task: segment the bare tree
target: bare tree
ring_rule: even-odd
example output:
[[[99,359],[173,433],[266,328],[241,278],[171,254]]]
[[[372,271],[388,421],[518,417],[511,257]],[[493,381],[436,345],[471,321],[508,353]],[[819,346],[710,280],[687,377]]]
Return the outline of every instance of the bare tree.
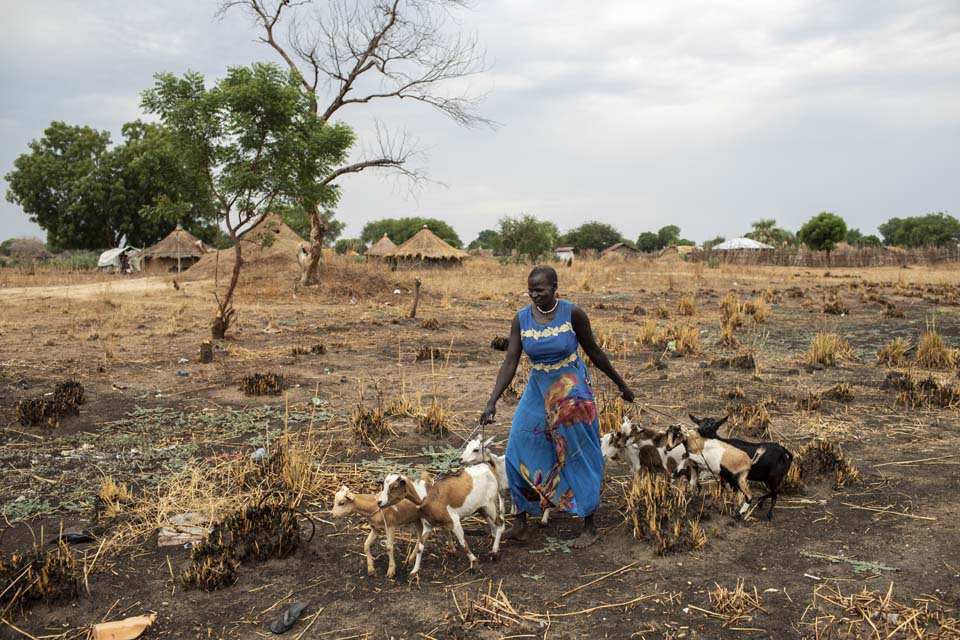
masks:
[[[469,0],[331,0],[324,2],[281,0],[221,0],[220,15],[234,8],[244,11],[262,32],[260,40],[271,47],[300,78],[303,89],[310,97],[311,111],[328,122],[346,107],[388,99],[408,99],[431,106],[465,127],[493,124],[475,111],[482,96],[450,95],[460,80],[484,70],[484,55],[475,38],[449,27],[453,10],[469,6]],[[345,175],[373,168],[392,170],[416,182],[424,178],[421,172],[408,166],[416,151],[403,136],[389,136],[378,126],[377,149],[356,162],[335,169],[324,180],[323,185],[330,185]],[[318,282],[325,226],[319,209],[311,208],[310,244],[298,253],[303,286]],[[278,34],[286,26],[286,34]]]

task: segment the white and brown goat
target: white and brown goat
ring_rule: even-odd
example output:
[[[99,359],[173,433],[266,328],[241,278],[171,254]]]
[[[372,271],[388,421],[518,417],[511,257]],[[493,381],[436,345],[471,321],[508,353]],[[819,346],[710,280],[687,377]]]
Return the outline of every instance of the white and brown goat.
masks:
[[[497,476],[501,493],[510,491],[507,477],[505,456],[495,454],[489,449],[494,439],[493,435],[485,441],[478,436],[466,443],[460,459],[461,464],[465,466],[478,464],[486,462],[494,466]],[[551,508],[545,508],[541,518],[541,524],[548,524]],[[511,501],[511,512],[516,514],[516,507]]]
[[[472,569],[478,561],[468,546],[461,523],[463,519],[478,513],[482,514],[489,524],[493,540],[492,555],[496,557],[504,527],[502,498],[499,493],[499,484],[494,466],[488,462],[464,468],[456,474],[437,480],[422,498],[417,493],[412,481],[402,474],[391,474],[386,477],[377,501],[380,508],[386,508],[406,499],[416,504],[423,529],[417,542],[416,559],[410,575],[415,577],[419,571],[425,542],[434,528],[447,528],[452,530],[457,540],[466,552]]]
[[[752,500],[752,496],[747,479],[752,464],[764,454],[764,448],[760,447],[752,458],[745,452],[723,441],[712,439],[705,439],[695,430],[688,429],[681,425],[675,425],[668,430],[668,451],[682,444],[686,449],[683,466],[690,465],[691,481],[699,486],[699,471],[706,470],[744,495],[745,500],[736,514],[737,519],[741,519],[748,509]]]
[[[397,527],[411,525],[415,528],[417,542],[422,532],[422,525],[420,515],[415,504],[409,500],[402,500],[391,506],[381,509],[377,502],[378,494],[356,494],[345,485],[335,495],[331,515],[336,518],[357,514],[363,516],[369,523],[371,530],[364,544],[368,575],[375,575],[374,560],[370,549],[381,532],[385,535],[389,562],[386,577],[394,578],[396,570],[394,554],[394,533]],[[412,488],[422,497],[426,495],[427,490],[432,484],[432,479],[425,471],[420,480],[411,481]],[[408,563],[414,550],[412,546],[407,558]]]
[[[617,432],[605,434],[601,442],[601,448],[606,460],[616,460],[622,452],[627,460],[632,472],[636,474],[643,468],[656,472],[665,473],[672,477],[681,469],[685,448],[681,445],[668,450],[668,435],[666,430],[658,430],[633,424],[628,418],[624,418],[623,422]]]

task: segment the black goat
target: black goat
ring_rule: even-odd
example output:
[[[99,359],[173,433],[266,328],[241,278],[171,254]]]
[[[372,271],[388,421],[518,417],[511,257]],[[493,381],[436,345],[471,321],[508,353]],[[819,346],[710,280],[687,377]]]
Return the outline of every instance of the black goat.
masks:
[[[697,430],[701,437],[717,439],[741,450],[753,458],[761,447],[765,449],[756,461],[752,464],[747,479],[764,483],[769,491],[760,497],[757,506],[762,507],[763,503],[767,498],[771,498],[771,505],[767,515],[767,520],[772,520],[775,506],[779,493],[793,460],[793,454],[783,446],[770,442],[752,442],[730,438],[722,438],[717,435],[718,428],[725,423],[729,416],[717,420],[710,418],[698,418],[689,413],[690,419],[698,426]]]

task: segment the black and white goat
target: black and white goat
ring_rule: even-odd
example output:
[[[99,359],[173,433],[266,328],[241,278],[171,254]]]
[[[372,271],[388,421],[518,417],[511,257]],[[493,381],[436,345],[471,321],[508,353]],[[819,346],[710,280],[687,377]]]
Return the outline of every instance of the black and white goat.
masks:
[[[616,460],[622,452],[627,460],[632,472],[636,474],[642,468],[665,473],[672,477],[681,469],[685,450],[682,444],[669,451],[667,447],[668,436],[666,431],[661,431],[635,425],[626,416],[618,432],[605,434],[601,440],[601,447],[605,460]]]
[[[751,466],[747,478],[753,481],[765,483],[768,492],[759,498],[757,508],[761,508],[767,497],[772,500],[767,516],[767,520],[772,520],[777,499],[793,460],[793,454],[783,446],[772,442],[753,442],[730,438],[722,438],[717,435],[718,430],[727,420],[729,415],[717,420],[710,418],[698,418],[689,413],[690,418],[697,426],[697,432],[704,438],[717,440],[733,446],[742,451],[752,458],[762,449],[762,453]]]

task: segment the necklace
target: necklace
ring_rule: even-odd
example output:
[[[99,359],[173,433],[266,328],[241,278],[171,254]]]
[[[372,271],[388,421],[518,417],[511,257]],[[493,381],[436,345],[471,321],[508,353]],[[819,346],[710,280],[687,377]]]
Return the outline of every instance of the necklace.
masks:
[[[548,310],[544,310],[535,304],[535,306],[539,312],[543,315],[548,315],[554,311],[557,307],[559,303],[559,299],[556,299],[554,305]]]

